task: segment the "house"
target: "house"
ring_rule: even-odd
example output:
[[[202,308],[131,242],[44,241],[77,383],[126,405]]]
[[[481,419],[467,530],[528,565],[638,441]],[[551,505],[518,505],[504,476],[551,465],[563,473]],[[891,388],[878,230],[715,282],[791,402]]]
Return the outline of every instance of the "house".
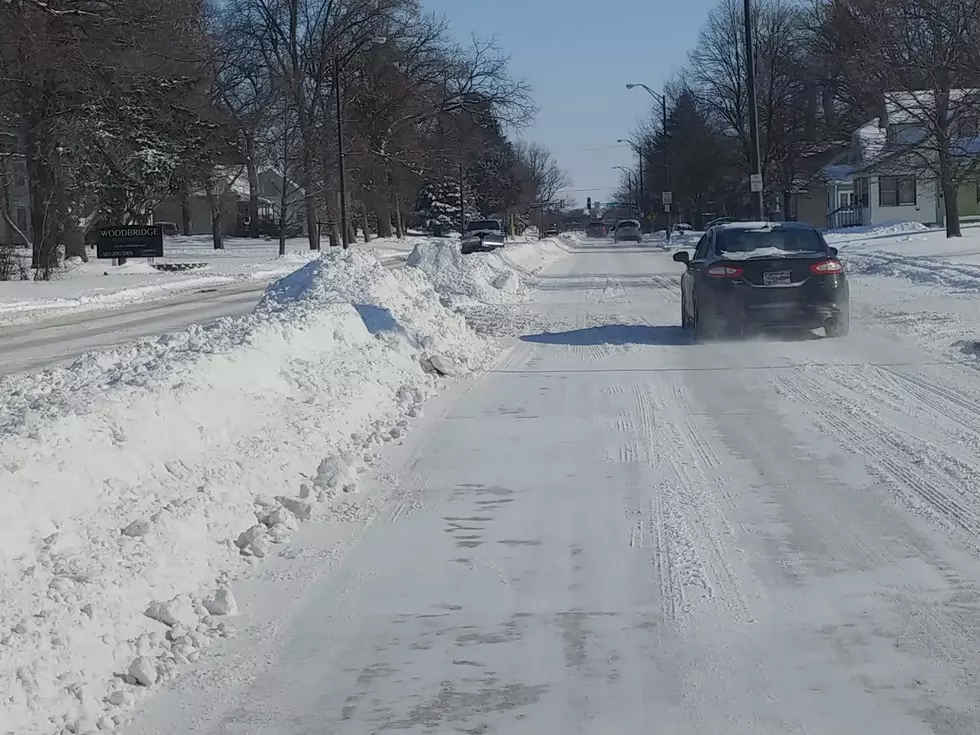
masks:
[[[836,228],[859,225],[873,225],[893,221],[911,221],[940,226],[945,225],[945,204],[940,183],[934,172],[936,156],[920,120],[933,108],[931,91],[907,93],[887,93],[883,106],[883,114],[862,126],[852,135],[849,149],[836,161],[823,169],[820,176],[809,189],[804,220],[821,227]],[[969,90],[953,90],[949,109],[957,111],[958,133],[953,143],[954,155],[968,169],[975,167],[980,149],[976,119],[965,114],[965,110],[980,106],[979,93]],[[980,169],[976,176],[960,183],[957,200],[960,216],[980,215]],[[825,216],[819,214],[819,200],[824,199]]]
[[[220,217],[222,233],[245,237],[249,232],[249,207],[250,193],[245,167],[221,167],[216,170],[216,196],[220,201]],[[181,234],[188,235],[212,234],[211,197],[202,189],[183,197],[178,195],[165,200],[153,210],[154,223],[174,223]],[[283,172],[270,167],[257,171],[260,227],[263,234],[277,233],[282,203]],[[305,191],[286,178],[286,215],[287,229],[292,237],[306,234]]]
[[[0,151],[0,206],[5,214],[0,214],[0,245],[8,244],[25,245],[24,235],[30,240],[32,234],[30,217],[29,190],[26,163],[22,155]]]

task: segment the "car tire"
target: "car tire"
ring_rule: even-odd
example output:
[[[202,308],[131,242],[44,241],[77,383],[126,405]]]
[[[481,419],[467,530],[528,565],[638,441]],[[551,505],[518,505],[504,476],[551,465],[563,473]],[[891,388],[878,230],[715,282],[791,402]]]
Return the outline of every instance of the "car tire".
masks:
[[[714,321],[703,317],[695,300],[693,322],[692,327],[695,341],[701,342],[711,340],[717,336]]]
[[[840,312],[836,321],[825,324],[825,333],[828,338],[839,338],[847,336],[849,333],[850,322],[848,309],[845,309]]]

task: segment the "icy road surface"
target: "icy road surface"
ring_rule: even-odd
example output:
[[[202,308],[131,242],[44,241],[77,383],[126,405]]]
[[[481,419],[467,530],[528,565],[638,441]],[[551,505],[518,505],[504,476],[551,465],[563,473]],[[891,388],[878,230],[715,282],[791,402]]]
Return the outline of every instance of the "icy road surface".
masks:
[[[223,643],[174,687],[150,700],[126,733],[236,735],[494,733],[511,735],[649,733],[865,735],[979,732],[980,636],[978,537],[980,533],[980,378],[973,367],[925,351],[910,340],[879,331],[857,278],[853,286],[856,322],[851,338],[692,345],[678,328],[677,269],[666,254],[602,244],[572,255],[549,273],[527,327],[495,371],[444,396],[374,482],[373,511],[304,532],[286,559],[276,559],[238,587],[244,611],[239,639]]]

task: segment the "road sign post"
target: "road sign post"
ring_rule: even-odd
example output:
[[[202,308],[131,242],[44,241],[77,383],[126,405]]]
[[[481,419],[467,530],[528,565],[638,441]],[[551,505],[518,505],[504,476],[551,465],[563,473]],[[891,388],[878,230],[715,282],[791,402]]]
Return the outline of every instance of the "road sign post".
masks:
[[[97,246],[97,259],[114,259],[121,265],[130,257],[139,257],[148,258],[163,257],[163,228],[159,225],[120,225],[100,228]]]

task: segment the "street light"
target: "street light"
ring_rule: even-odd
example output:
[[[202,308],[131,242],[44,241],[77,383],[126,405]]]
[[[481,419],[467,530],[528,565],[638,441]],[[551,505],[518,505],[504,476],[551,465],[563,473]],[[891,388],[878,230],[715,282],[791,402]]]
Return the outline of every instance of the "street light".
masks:
[[[626,139],[617,139],[617,143],[629,145],[637,155],[639,163],[638,172],[638,186],[637,207],[641,221],[644,219],[644,206],[645,202],[644,189],[643,166],[644,164],[642,152],[642,148],[631,141]]]
[[[643,89],[651,96],[660,101],[662,114],[663,142],[663,154],[665,174],[665,182],[666,190],[669,191],[671,186],[670,177],[670,165],[669,150],[667,142],[667,101],[665,96],[654,91],[648,86],[642,83],[630,83],[626,84],[627,91],[638,87]],[[666,225],[666,238],[669,244],[671,233],[671,214],[669,205],[665,205]]]
[[[340,55],[335,54],[333,59],[334,65],[334,79],[337,126],[337,139],[340,204],[340,221],[342,244],[344,249],[348,249],[350,244],[349,235],[347,202],[346,193],[346,177],[343,124],[342,101],[340,78],[342,63]],[[352,56],[368,45],[383,45],[388,39],[384,36],[375,36],[357,46],[344,58],[344,62],[348,61]]]
[[[625,172],[627,179],[627,186],[630,199],[629,203],[632,208],[633,201],[633,172],[629,168],[622,166],[614,166],[613,168]]]

